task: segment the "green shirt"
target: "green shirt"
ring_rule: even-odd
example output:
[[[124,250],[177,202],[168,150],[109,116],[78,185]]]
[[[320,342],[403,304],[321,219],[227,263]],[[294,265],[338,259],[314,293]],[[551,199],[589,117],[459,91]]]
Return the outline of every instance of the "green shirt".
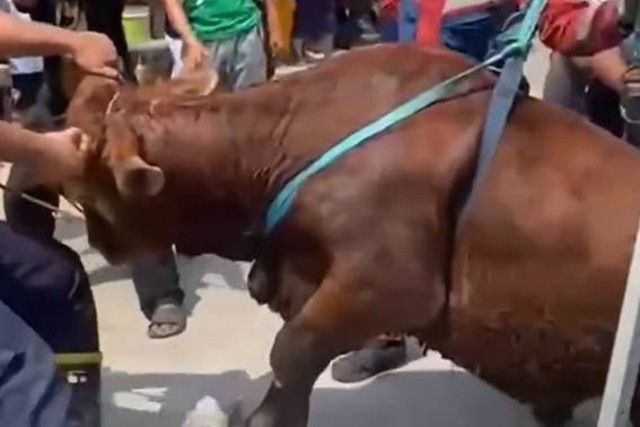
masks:
[[[186,15],[190,23],[193,32],[200,41],[206,43],[222,41],[233,38],[244,33],[248,32],[256,26],[260,20],[260,12],[253,0],[185,0],[184,4]]]

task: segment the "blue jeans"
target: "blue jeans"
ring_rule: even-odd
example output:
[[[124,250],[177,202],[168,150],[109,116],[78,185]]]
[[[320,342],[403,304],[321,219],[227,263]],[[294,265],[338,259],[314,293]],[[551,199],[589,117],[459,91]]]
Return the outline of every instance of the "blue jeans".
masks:
[[[419,14],[417,0],[401,0],[401,1],[397,17],[398,21],[397,28],[397,32],[398,42],[407,44],[414,43],[416,39],[417,29]]]
[[[0,300],[0,402],[0,424],[4,427],[60,427],[67,426],[67,414],[70,398],[69,391],[56,376],[54,360],[52,351],[32,329]]]
[[[489,50],[491,44],[500,31],[496,24],[495,20],[491,13],[487,11],[476,12],[444,19],[441,31],[441,37],[443,45],[452,50],[468,56],[478,61],[484,60]]]
[[[88,319],[77,313],[80,309],[75,305],[75,294],[86,287],[85,291],[90,292],[87,279],[83,269],[64,254],[53,248],[12,232],[5,223],[0,222],[0,426],[5,427],[61,427],[69,425],[70,392],[57,376],[51,347],[64,347],[64,351],[74,351],[75,343],[69,343],[66,335],[76,335],[72,325]]]
[[[458,16],[445,17],[442,24],[441,33],[442,44],[449,49],[466,55],[479,61],[485,58],[492,40],[499,34],[499,28],[493,15],[488,11],[481,11]],[[388,42],[395,41],[402,43],[414,43],[416,38],[419,13],[416,0],[401,0],[396,24],[387,24],[383,30],[382,36],[383,40]]]

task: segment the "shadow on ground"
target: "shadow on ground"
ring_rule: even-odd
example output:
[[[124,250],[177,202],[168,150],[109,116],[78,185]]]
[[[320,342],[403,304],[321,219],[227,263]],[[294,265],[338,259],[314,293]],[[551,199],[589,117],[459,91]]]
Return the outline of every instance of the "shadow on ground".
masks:
[[[537,426],[528,409],[463,371],[406,371],[387,374],[362,385],[349,388],[316,388],[312,397],[310,427],[484,427],[532,427]],[[245,415],[256,407],[268,387],[270,376],[266,375],[252,381],[244,371],[231,371],[218,375],[163,374],[127,375],[123,373],[105,372],[103,427],[176,427],[181,425],[187,413],[205,396],[214,397],[224,409],[230,409],[241,395],[243,399],[242,409]],[[594,425],[587,422],[571,425]]]
[[[182,256],[178,256],[178,265],[181,277],[180,282],[186,294],[184,305],[186,312],[191,315],[194,309],[199,302],[201,298],[198,291],[205,288],[224,288],[242,291],[247,291],[246,278],[247,268],[245,264],[230,261],[215,255],[203,255],[193,258],[189,258]]]
[[[192,410],[200,400],[206,396],[215,398],[225,411],[229,411],[240,398],[244,406],[256,407],[270,383],[271,375],[265,375],[253,381],[245,371],[231,371],[220,374],[205,375],[191,374],[141,374],[129,375],[125,373],[106,370],[103,374],[103,427],[178,427],[182,425],[188,412]]]
[[[184,306],[189,317],[200,300],[199,290],[210,287],[225,288],[243,291],[247,291],[246,278],[248,268],[247,264],[236,263],[214,255],[206,255],[190,258],[178,255],[177,262],[180,275],[180,286],[185,292],[185,301]],[[115,265],[103,264],[89,272],[89,276],[92,286],[98,286],[131,278],[131,268],[127,265]]]

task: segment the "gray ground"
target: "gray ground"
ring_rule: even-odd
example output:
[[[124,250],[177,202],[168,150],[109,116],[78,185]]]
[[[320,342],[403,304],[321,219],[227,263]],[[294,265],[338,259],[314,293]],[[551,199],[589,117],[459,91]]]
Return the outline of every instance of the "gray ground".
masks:
[[[147,324],[139,310],[128,271],[123,268],[108,266],[100,255],[88,247],[82,222],[60,221],[58,229],[60,238],[79,252],[91,277],[98,306],[102,349],[104,354],[103,426],[108,427],[177,427],[199,400],[206,396],[214,397],[226,408],[242,397],[246,411],[255,405],[265,390],[269,380],[268,354],[274,335],[282,323],[279,318],[254,303],[245,290],[246,265],[231,263],[214,256],[204,256],[189,260],[181,259],[182,284],[187,292],[187,307],[190,313],[188,329],[183,335],[164,341],[152,341],[146,337]],[[317,384],[312,400],[311,427],[396,426],[411,427],[536,426],[527,409],[432,352],[428,357],[416,359],[405,368],[356,386],[346,387],[331,381],[326,372]],[[527,74],[532,82],[535,94],[539,94],[546,67],[547,53],[537,47],[527,67]],[[574,426],[595,425],[595,409],[592,405],[579,413]]]

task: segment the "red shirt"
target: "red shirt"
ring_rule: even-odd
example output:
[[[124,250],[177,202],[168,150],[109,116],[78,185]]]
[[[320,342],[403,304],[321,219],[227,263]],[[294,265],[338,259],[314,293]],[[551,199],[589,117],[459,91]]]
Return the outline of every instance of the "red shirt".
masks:
[[[539,36],[543,43],[552,49],[568,55],[589,55],[613,47],[620,43],[622,35],[619,29],[619,16],[616,0],[608,0],[599,5],[593,4],[585,0],[549,0],[540,21]]]
[[[621,36],[618,26],[619,16],[615,0],[608,0],[599,5],[595,5],[586,0],[549,0],[540,20],[539,35],[542,42],[552,49],[567,54],[589,54],[615,46],[620,42]],[[416,0],[419,4],[419,18],[416,43],[422,46],[431,47],[440,46],[440,35],[446,0]],[[397,7],[398,0],[385,0],[386,8]],[[527,0],[515,0],[521,7]]]

